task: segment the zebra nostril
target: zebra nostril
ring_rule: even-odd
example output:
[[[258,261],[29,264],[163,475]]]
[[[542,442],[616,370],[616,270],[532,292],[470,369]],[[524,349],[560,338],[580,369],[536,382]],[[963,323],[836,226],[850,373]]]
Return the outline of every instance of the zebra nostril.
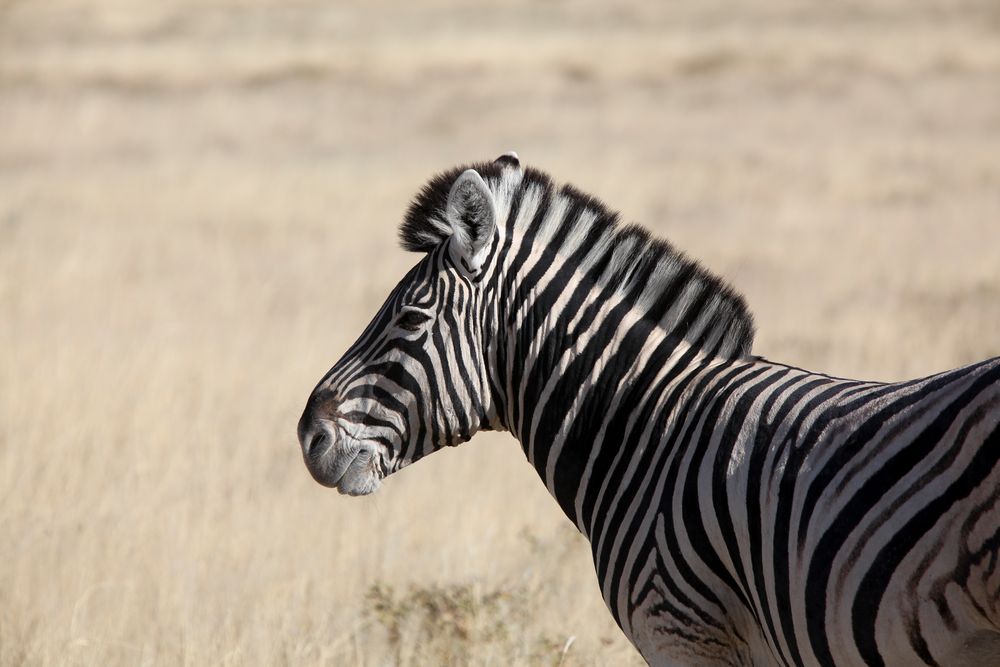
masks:
[[[306,456],[315,456],[326,450],[322,445],[329,437],[323,429],[308,437],[303,442],[303,451]]]

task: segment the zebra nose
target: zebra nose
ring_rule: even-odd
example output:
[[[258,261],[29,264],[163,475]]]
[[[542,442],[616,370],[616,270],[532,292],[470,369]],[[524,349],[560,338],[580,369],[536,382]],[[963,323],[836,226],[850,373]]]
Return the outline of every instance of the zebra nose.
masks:
[[[304,455],[308,457],[311,452],[316,449],[317,445],[321,445],[326,436],[321,430],[317,430],[308,432],[300,441]]]
[[[328,436],[327,432],[321,423],[312,416],[311,410],[307,409],[303,414],[298,425],[298,439],[304,455],[308,458],[310,453],[317,450],[317,446],[321,444]]]
[[[311,447],[312,437],[316,430],[314,426],[314,421],[310,415],[310,411],[307,406],[300,419],[297,426],[297,434],[299,443],[302,448],[304,453],[308,454],[308,452]]]
[[[332,395],[327,392],[316,392],[310,397],[298,423],[297,433],[299,442],[304,454],[308,461],[310,454],[316,456],[326,450],[336,438],[329,427],[329,420],[335,411],[336,403]],[[328,447],[323,447],[324,442]]]
[[[337,436],[334,430],[321,422],[310,420],[306,426],[299,431],[299,439],[304,459],[308,465],[313,465],[327,452],[337,445]]]

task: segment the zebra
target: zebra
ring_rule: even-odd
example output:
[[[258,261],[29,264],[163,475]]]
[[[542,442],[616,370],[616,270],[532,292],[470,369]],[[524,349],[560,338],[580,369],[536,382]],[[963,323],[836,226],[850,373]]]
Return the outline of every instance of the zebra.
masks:
[[[312,391],[297,428],[304,461],[315,481],[349,495],[372,494],[386,476],[436,450],[465,442],[480,430],[509,430],[564,513],[589,541],[603,599],[620,628],[650,665],[1000,665],[1000,357],[921,379],[891,384],[836,378],[752,355],[754,324],[744,298],[701,265],[635,224],[625,224],[602,202],[533,168],[523,168],[514,152],[494,160],[449,170],[432,178],[412,201],[399,229],[402,246],[423,256],[397,285],[363,333]]]

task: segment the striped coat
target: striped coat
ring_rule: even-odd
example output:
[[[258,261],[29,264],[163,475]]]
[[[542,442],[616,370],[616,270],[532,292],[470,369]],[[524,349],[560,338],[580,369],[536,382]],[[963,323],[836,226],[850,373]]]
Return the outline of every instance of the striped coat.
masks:
[[[364,333],[314,388],[298,426],[306,466],[317,481],[352,495],[372,493],[387,475],[442,447],[459,444],[483,429],[510,430],[564,513],[590,541],[602,595],[623,631],[652,665],[928,665],[1000,664],[1000,511],[1000,359],[910,382],[888,384],[843,380],[764,360],[752,354],[753,321],[741,296],[696,263],[636,226],[624,225],[599,201],[521,165],[513,154],[489,163],[443,173],[424,186],[400,228],[404,247],[424,254],[389,297]]]

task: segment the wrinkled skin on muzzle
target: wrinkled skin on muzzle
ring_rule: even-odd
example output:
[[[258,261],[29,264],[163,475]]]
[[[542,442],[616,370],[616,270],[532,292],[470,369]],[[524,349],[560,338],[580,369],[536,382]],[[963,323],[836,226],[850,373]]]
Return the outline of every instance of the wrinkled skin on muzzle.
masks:
[[[349,495],[364,495],[375,491],[386,473],[385,462],[387,453],[381,449],[376,436],[368,435],[337,408],[339,403],[331,392],[318,391],[313,394],[299,422],[298,433],[306,467],[317,482]]]

